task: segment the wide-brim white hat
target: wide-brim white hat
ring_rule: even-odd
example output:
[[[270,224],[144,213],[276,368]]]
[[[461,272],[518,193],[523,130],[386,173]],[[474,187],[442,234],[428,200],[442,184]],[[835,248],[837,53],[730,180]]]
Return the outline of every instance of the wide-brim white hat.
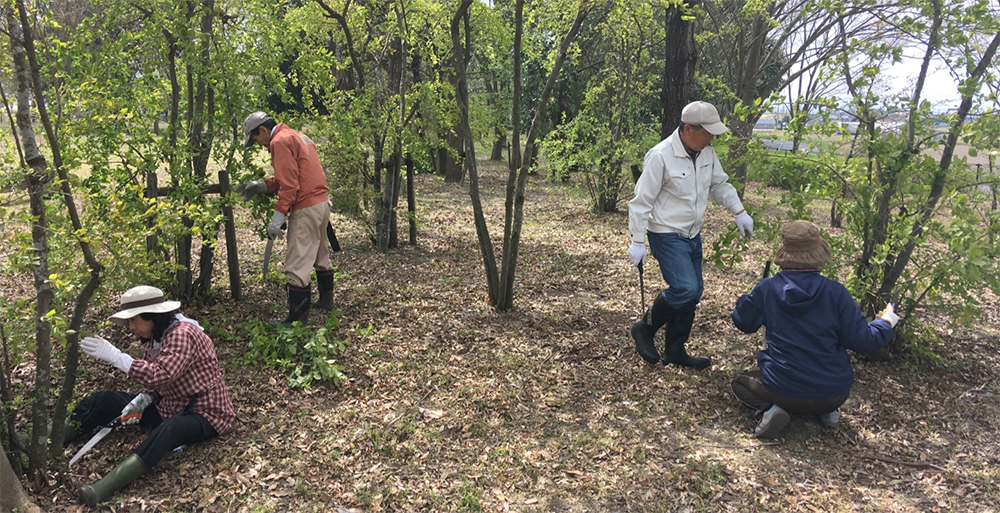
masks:
[[[121,310],[110,316],[110,320],[114,323],[122,326],[127,325],[129,319],[143,313],[166,313],[178,310],[180,306],[180,301],[165,301],[162,290],[151,286],[137,286],[125,292],[121,298]]]

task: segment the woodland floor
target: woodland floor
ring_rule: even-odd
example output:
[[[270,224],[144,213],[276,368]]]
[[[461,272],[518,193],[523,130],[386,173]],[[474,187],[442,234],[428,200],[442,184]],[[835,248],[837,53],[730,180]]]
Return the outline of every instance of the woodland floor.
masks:
[[[417,178],[420,229],[417,243],[382,255],[374,251],[361,227],[344,221],[336,225],[344,251],[333,257],[338,268],[337,299],[343,322],[334,335],[351,343],[339,360],[349,380],[339,387],[288,388],[284,375],[242,364],[246,341],[214,337],[240,422],[224,436],[173,455],[101,508],[109,511],[291,512],[304,511],[728,512],[771,511],[838,512],[1000,512],[1000,381],[997,301],[989,301],[978,330],[952,329],[925,313],[940,328],[939,363],[926,363],[899,351],[886,361],[855,360],[856,382],[837,430],[825,430],[812,418],[794,418],[778,440],[762,442],[751,436],[752,412],[739,407],[728,388],[732,377],[753,366],[764,336],[739,334],[728,318],[734,301],[754,285],[773,249],[755,241],[742,263],[721,270],[708,263],[712,242],[727,230],[730,216],[713,204],[704,226],[706,289],[688,349],[694,354],[712,356],[713,366],[702,372],[644,366],[634,352],[628,329],[641,312],[638,275],[627,259],[627,214],[586,214],[587,192],[578,186],[551,184],[536,176],[529,180],[513,310],[499,315],[487,303],[485,279],[466,189],[427,175]],[[244,300],[232,302],[220,247],[215,303],[187,308],[185,314],[224,331],[251,317],[276,318],[284,314],[284,286],[259,276],[264,246],[242,218],[239,231]],[[32,492],[42,508],[51,512],[82,511],[70,482],[97,480],[142,440],[140,429],[117,429],[71,470],[55,473],[52,487]],[[483,162],[481,183],[494,242],[502,239],[504,167]],[[136,389],[115,371],[85,360],[77,397],[100,388]],[[664,285],[652,258],[645,274],[646,303]],[[125,347],[135,338],[110,328],[101,334]],[[5,283],[3,294],[26,294],[27,284]],[[277,243],[275,268],[280,268],[285,245]],[[311,325],[320,326],[327,316],[314,312]],[[18,375],[25,384],[31,381],[27,366]],[[67,448],[72,455],[89,436]],[[94,325],[110,312],[94,312]]]

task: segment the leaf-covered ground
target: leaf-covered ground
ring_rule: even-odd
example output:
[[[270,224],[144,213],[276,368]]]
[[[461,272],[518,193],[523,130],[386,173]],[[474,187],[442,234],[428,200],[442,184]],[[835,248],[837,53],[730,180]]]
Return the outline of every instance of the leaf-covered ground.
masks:
[[[778,440],[763,442],[751,437],[752,413],[737,406],[728,384],[739,371],[753,367],[764,337],[738,333],[728,318],[736,297],[752,288],[772,250],[755,241],[742,263],[722,270],[706,264],[706,289],[689,346],[691,353],[713,357],[712,369],[699,372],[662,367],[647,369],[635,354],[627,330],[642,311],[638,275],[626,258],[627,216],[587,214],[584,189],[550,184],[535,176],[529,182],[512,312],[497,314],[487,303],[485,279],[466,189],[432,176],[418,177],[419,227],[417,246],[404,245],[388,254],[375,253],[362,228],[343,221],[336,226],[344,251],[334,256],[339,272],[336,301],[344,316],[335,336],[351,343],[340,359],[348,379],[340,388],[289,389],[282,374],[241,364],[245,341],[215,339],[240,422],[221,438],[167,457],[155,470],[102,506],[113,511],[287,512],[298,511],[694,512],[699,511],[923,512],[987,512],[1000,510],[997,463],[1000,451],[1000,386],[998,382],[998,314],[995,301],[985,308],[979,330],[951,330],[941,323],[943,364],[927,364],[900,354],[886,361],[856,360],[857,380],[837,430],[825,430],[812,418],[794,418]],[[216,278],[217,301],[184,311],[190,316],[226,330],[252,317],[272,319],[284,314],[284,287],[260,278],[263,249],[244,218],[240,231],[245,300],[231,302],[225,273]],[[55,476],[52,487],[34,491],[36,500],[48,511],[82,511],[70,482],[98,479],[143,439],[138,428],[115,431],[70,471]],[[504,167],[483,163],[484,200],[495,246],[502,240]],[[98,388],[135,388],[113,370],[87,360],[77,396]],[[706,249],[728,228],[730,216],[713,204],[703,231]],[[653,259],[645,275],[646,303],[664,284]],[[122,346],[133,339],[120,330],[104,333]],[[313,314],[312,325],[320,326],[326,316]],[[285,246],[276,244],[277,268]],[[67,448],[71,455],[86,439]]]

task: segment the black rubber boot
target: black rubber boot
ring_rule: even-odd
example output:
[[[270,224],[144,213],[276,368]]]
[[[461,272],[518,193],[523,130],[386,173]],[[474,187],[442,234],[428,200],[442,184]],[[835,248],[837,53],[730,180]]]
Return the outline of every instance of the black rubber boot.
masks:
[[[664,365],[671,364],[698,369],[702,369],[711,366],[711,359],[703,357],[690,357],[685,350],[685,345],[690,335],[695,313],[684,311],[674,310],[672,318],[665,331],[665,352],[663,358]]]
[[[634,323],[631,329],[631,333],[637,352],[647,363],[654,365],[661,360],[655,344],[655,334],[662,326],[668,322],[673,311],[666,303],[661,293],[658,293],[655,300],[641,319]]]
[[[291,327],[293,323],[297,321],[305,325],[308,321],[308,316],[311,306],[311,284],[303,288],[293,286],[289,284],[287,288],[288,292],[288,297],[289,311],[288,316],[283,320],[275,322],[285,327]]]
[[[70,444],[78,438],[80,433],[78,433],[75,425],[67,419],[64,425],[64,437],[63,446]],[[19,432],[14,434],[20,445],[24,448],[28,447],[29,439],[28,434]],[[46,428],[47,438],[51,439],[52,424],[48,423]]]
[[[130,484],[135,480],[147,472],[146,466],[136,454],[132,454],[123,461],[102,479],[91,485],[83,485],[78,489],[82,500],[90,507],[95,507],[119,490]]]
[[[333,295],[334,279],[334,270],[317,270],[318,299],[312,305],[313,308],[321,309],[331,311],[335,308]]]

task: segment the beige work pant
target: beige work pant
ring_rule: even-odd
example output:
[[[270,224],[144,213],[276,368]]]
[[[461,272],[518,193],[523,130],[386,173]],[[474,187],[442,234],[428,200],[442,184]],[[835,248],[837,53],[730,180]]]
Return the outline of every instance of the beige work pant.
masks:
[[[325,201],[312,206],[290,212],[287,221],[287,255],[285,261],[285,272],[289,285],[300,288],[310,287],[310,273],[313,268],[320,270],[332,270],[326,233],[330,210],[328,202]]]

